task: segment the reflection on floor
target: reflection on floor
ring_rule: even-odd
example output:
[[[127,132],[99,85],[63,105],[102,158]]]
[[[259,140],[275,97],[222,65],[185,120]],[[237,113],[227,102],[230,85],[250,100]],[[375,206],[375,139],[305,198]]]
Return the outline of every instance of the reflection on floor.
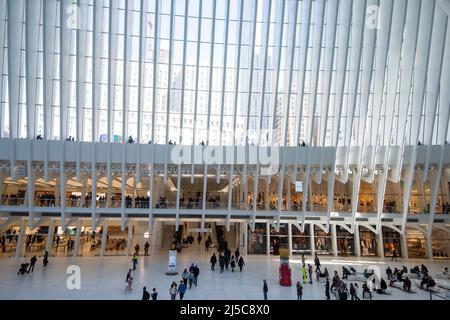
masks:
[[[278,278],[279,256],[248,256],[242,273],[228,271],[221,274],[218,267],[215,272],[210,270],[209,259],[212,251],[205,253],[203,242],[200,246],[196,243],[177,255],[177,267],[179,274],[175,276],[167,276],[168,251],[152,257],[140,257],[134,276],[133,290],[130,294],[124,291],[126,274],[131,265],[131,257],[87,257],[75,258],[59,257],[51,258],[47,267],[42,267],[42,257],[38,260],[34,272],[22,276],[17,274],[20,263],[29,259],[0,259],[0,266],[0,299],[129,299],[133,300],[141,299],[142,287],[146,286],[149,292],[154,286],[159,292],[159,299],[169,299],[169,285],[174,281],[179,282],[183,269],[193,263],[199,264],[200,272],[198,287],[187,291],[184,299],[189,300],[222,299],[226,300],[233,299],[243,300],[252,299],[262,299],[262,280],[266,278],[269,288],[269,299],[290,300],[296,299],[295,283],[300,279],[300,268],[301,260],[299,256],[291,257],[290,266],[292,270],[293,287],[280,287]],[[362,271],[366,266],[375,265],[380,267],[383,275],[387,266],[400,267],[404,264],[409,268],[424,263],[429,269],[431,274],[440,273],[444,266],[448,266],[449,261],[409,260],[400,259],[396,262],[377,258],[345,258],[323,257],[320,262],[331,272],[338,270],[341,276],[342,265],[353,265],[357,271]],[[409,294],[397,289],[392,288],[392,295],[373,294],[373,300],[430,300],[430,294],[422,290],[415,294]],[[69,275],[66,271],[69,265],[78,265],[81,271],[81,290],[67,290],[66,282]],[[314,281],[313,284],[305,284],[303,299],[324,300],[324,284]],[[307,257],[306,263],[312,263],[311,257]],[[360,282],[358,295],[362,297]]]

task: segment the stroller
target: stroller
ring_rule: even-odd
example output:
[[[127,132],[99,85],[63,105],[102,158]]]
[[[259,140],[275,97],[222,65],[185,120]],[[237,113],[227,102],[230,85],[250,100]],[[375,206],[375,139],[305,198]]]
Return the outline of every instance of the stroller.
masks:
[[[23,263],[22,265],[21,263],[20,269],[19,269],[17,274],[22,274],[22,275],[26,273],[29,265],[29,263]]]

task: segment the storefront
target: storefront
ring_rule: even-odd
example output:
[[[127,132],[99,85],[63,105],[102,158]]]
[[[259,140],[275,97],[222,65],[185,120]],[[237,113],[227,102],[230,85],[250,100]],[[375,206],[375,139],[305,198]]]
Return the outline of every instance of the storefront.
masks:
[[[425,242],[426,240],[424,235],[421,231],[413,229],[407,229],[405,235],[406,235],[406,239],[408,252],[408,257],[411,258],[425,258],[426,254],[426,247]]]
[[[292,229],[292,254],[311,254],[310,233],[310,228],[307,226],[304,231],[303,234],[295,225],[291,225]]]
[[[433,257],[435,258],[439,258],[448,259],[450,251],[450,239],[449,232],[448,232],[444,230],[437,229],[433,229],[431,237],[432,245]]]
[[[266,244],[267,242],[266,227],[266,223],[256,223],[255,226],[254,232],[251,231],[250,227],[248,227],[248,253],[251,254],[266,254],[267,252],[267,248]]]
[[[322,230],[321,228],[316,225],[314,225],[314,232],[315,248],[315,252],[319,255],[331,255],[333,254],[332,249],[332,240],[331,233],[327,233]]]
[[[377,245],[377,241],[376,234],[367,228],[363,226],[359,226],[360,244],[361,252],[361,256],[378,256]]]
[[[102,235],[103,231],[102,227],[98,227],[94,230],[90,227],[82,227],[80,237],[80,249],[79,254],[85,256],[95,256],[100,255],[101,251],[101,247]]]
[[[343,256],[354,256],[355,254],[355,244],[354,235],[349,232],[341,226],[337,225],[336,227],[337,247],[338,255]]]
[[[48,232],[49,226],[42,226],[31,230],[29,227],[26,227],[25,232],[25,236],[23,244],[22,252],[19,254],[22,256],[30,257],[35,255],[38,256],[43,254],[45,250],[48,236]]]
[[[401,236],[399,233],[388,227],[383,226],[382,229],[383,238],[384,252],[384,256],[387,257],[392,257],[394,251],[396,252],[398,257],[399,257],[403,256],[401,242]]]
[[[4,258],[5,257],[10,257],[15,255],[16,249],[17,244],[20,232],[20,226],[12,226],[3,234],[2,234],[0,243],[1,247],[1,252]]]
[[[289,238],[288,237],[288,230],[289,224],[285,223],[284,224],[280,224],[279,232],[277,232],[275,228],[271,225],[270,230],[270,253],[274,255],[279,255],[279,249],[288,249]]]
[[[127,251],[128,233],[128,225],[123,232],[121,229],[121,226],[108,226],[107,238],[104,255],[112,256],[119,255],[126,255]]]

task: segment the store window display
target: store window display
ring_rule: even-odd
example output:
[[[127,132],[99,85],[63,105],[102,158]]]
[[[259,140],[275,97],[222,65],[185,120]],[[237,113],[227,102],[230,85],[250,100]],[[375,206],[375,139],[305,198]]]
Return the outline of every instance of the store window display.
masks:
[[[108,226],[107,238],[106,242],[105,251],[104,255],[125,255],[127,250],[128,230],[128,225],[123,232],[120,226]]]
[[[311,252],[310,239],[310,229],[309,227],[305,227],[303,234],[295,225],[291,225],[292,229],[292,253],[295,254],[304,254],[302,253],[310,254]]]
[[[350,256],[355,255],[354,235],[347,231],[347,230],[340,226],[336,226],[337,246],[338,254],[341,256]]]
[[[256,222],[254,232],[252,232],[249,226],[248,233],[248,253],[251,254],[265,254],[267,253],[266,242],[267,241],[266,236],[266,224],[264,223],[257,223]]]
[[[425,238],[423,233],[421,231],[413,229],[407,229],[406,232],[406,236],[408,252],[408,257],[411,258],[425,258],[426,254]]]
[[[432,244],[433,257],[435,258],[439,258],[448,259],[449,255],[450,247],[450,236],[448,231],[438,229],[434,229],[431,236]]]
[[[401,245],[401,236],[399,233],[388,227],[383,226],[382,230],[383,234],[384,246],[384,256],[387,257],[392,257],[395,251],[397,253],[397,257],[402,257],[403,255]]]
[[[315,225],[314,228],[315,246],[315,250],[317,254],[322,255],[331,255],[333,254],[332,249],[332,243],[331,234],[329,233],[324,232],[321,228]]]
[[[273,226],[271,226],[270,231],[270,253],[274,255],[279,255],[280,249],[287,249],[288,247],[288,229],[289,225],[287,224],[280,224],[280,227],[278,233],[276,230]]]
[[[377,246],[377,241],[375,233],[374,233],[367,228],[362,226],[359,226],[360,241],[361,255],[364,256],[376,256],[378,255]]]

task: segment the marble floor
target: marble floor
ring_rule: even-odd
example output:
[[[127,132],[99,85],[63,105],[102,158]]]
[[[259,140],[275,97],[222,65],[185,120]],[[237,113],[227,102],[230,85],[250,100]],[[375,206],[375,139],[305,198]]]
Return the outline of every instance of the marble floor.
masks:
[[[269,288],[268,299],[291,300],[297,299],[295,284],[300,278],[301,258],[296,256],[290,258],[293,287],[280,287],[278,278],[279,256],[245,256],[246,263],[242,273],[227,271],[220,273],[217,267],[215,272],[210,270],[209,259],[212,251],[206,254],[203,245],[193,244],[190,248],[184,249],[177,257],[177,269],[180,274],[173,276],[166,275],[168,259],[168,251],[149,257],[139,257],[139,263],[134,274],[133,291],[125,292],[125,282],[126,274],[131,265],[131,257],[50,257],[48,266],[42,267],[42,257],[38,259],[34,271],[24,275],[16,274],[21,262],[30,260],[9,258],[0,259],[0,299],[105,299],[132,300],[141,299],[143,285],[149,291],[156,287],[159,293],[158,299],[169,299],[169,286],[174,281],[179,282],[184,268],[193,263],[199,264],[200,272],[198,287],[186,291],[185,300],[259,300],[263,298],[262,289],[262,280],[266,278]],[[424,263],[429,269],[432,275],[441,272],[443,268],[449,265],[450,261],[410,260],[399,259],[396,263],[389,259],[371,258],[321,257],[321,264],[331,272],[337,269],[341,276],[342,265],[351,265],[358,271],[362,271],[368,266],[375,265],[380,267],[383,275],[387,266],[400,267],[404,264],[409,268]],[[373,300],[430,300],[430,294],[422,289],[413,295],[392,287],[392,295],[373,294]],[[319,283],[314,280],[312,284],[304,284],[304,300],[325,300],[324,283]],[[81,275],[80,279],[81,289],[67,289],[66,281],[71,275],[67,273],[67,268],[72,265],[79,266]],[[306,263],[312,263],[311,257],[307,257]],[[359,294],[361,298],[361,283],[359,283]],[[447,295],[446,291],[440,295]]]

